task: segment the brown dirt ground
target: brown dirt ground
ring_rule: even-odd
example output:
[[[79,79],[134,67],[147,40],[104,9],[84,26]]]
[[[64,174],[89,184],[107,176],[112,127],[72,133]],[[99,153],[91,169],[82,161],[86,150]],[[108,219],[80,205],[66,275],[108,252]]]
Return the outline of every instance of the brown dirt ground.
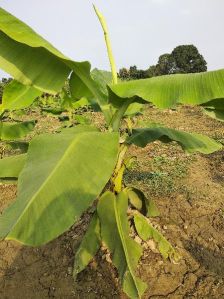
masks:
[[[168,260],[164,260],[154,247],[143,244],[145,249],[137,271],[141,278],[148,283],[148,289],[143,298],[158,299],[188,299],[193,298],[224,299],[224,202],[223,198],[224,190],[224,150],[207,156],[198,154],[190,157],[174,144],[168,145],[162,145],[157,142],[142,149],[132,147],[131,154],[138,156],[136,166],[125,178],[127,184],[132,184],[142,188],[148,196],[153,197],[161,212],[161,216],[151,220],[164,234],[181,255],[180,263],[173,263]],[[40,299],[51,298],[64,299],[127,298],[118,287],[117,272],[106,261],[105,253],[99,253],[86,270],[82,271],[74,284],[72,277],[72,268],[74,257],[74,253],[80,242],[91,215],[87,213],[75,227],[47,245],[37,248],[30,248],[11,241],[0,241],[0,299]],[[147,108],[144,119],[163,123],[171,127],[199,133],[204,133],[219,140],[224,142],[224,125],[203,115],[200,109],[193,109],[189,107],[180,107],[175,111],[159,111],[151,108]],[[16,196],[16,186],[3,184],[0,187],[0,213]],[[39,118],[36,134],[45,130],[52,131],[59,125],[55,118],[49,118]]]

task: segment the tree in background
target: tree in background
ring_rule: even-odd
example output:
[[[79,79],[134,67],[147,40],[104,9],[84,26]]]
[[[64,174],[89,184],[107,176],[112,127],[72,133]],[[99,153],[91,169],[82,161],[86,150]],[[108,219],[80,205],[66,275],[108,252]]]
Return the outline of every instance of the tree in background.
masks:
[[[192,73],[203,72],[207,71],[207,63],[204,58],[199,52],[197,48],[193,45],[183,45],[177,47],[173,50],[171,54],[176,64],[174,73]]]
[[[131,66],[129,69],[123,68],[119,71],[119,77],[124,80],[133,80],[147,78],[164,75],[182,73],[190,73],[203,72],[207,71],[207,63],[204,58],[199,52],[197,48],[193,45],[182,45],[177,47],[173,50],[171,54],[167,53],[160,56],[156,65],[152,65],[146,70],[138,70],[136,66]]]
[[[123,80],[130,80],[130,73],[128,69],[126,68],[121,68],[119,71],[119,78],[121,78]]]
[[[137,66],[135,65],[133,66],[131,66],[128,70],[127,68],[123,68],[119,70],[119,78],[121,78],[123,80],[135,80],[139,79],[148,78],[148,70],[137,69]]]
[[[164,54],[159,57],[158,62],[154,69],[154,75],[152,71],[152,75],[157,76],[163,75],[170,74],[174,73],[176,68],[176,63],[172,55],[173,54]]]

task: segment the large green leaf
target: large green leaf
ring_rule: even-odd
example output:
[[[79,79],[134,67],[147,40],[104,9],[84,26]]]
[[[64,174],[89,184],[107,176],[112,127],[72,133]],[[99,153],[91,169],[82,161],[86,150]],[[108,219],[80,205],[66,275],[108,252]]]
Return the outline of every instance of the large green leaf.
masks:
[[[70,67],[63,61],[68,59],[28,26],[1,8],[0,9],[0,64],[1,68],[10,74],[18,81],[26,85],[31,85],[44,91],[54,93],[59,91],[63,85],[70,72]]]
[[[84,97],[90,100],[94,97],[92,93],[84,83],[77,75],[77,74],[73,72],[70,78],[69,83],[70,90],[72,98],[76,100],[78,100]]]
[[[96,83],[98,87],[102,92],[104,94],[108,96],[108,94],[107,85],[111,84],[112,80],[112,73],[108,71],[100,70],[96,68],[92,70],[91,75],[91,76]]]
[[[77,89],[78,84],[81,84],[80,80],[81,82],[82,80],[83,85],[88,89],[93,96],[93,97],[98,103],[101,108],[102,111],[107,119],[109,119],[110,115],[107,108],[108,104],[108,100],[106,95],[98,88],[97,84],[92,78],[90,74],[90,64],[82,65],[80,62],[79,64],[75,62],[68,62],[71,67],[73,71],[71,78],[70,87],[71,90],[75,90],[76,87]],[[72,77],[75,73],[75,76],[79,78],[79,82],[77,84],[76,80],[72,81]],[[82,95],[85,97],[85,94]]]
[[[130,105],[126,111],[125,114],[125,116],[130,117],[132,117],[139,114],[142,114],[143,110],[143,104],[139,103],[135,103],[137,102],[130,104]]]
[[[91,77],[94,81],[98,89],[99,90],[100,90],[102,95],[103,95],[105,103],[109,100],[107,100],[108,94],[107,85],[111,83],[112,81],[112,76],[111,72],[100,70],[99,70],[95,68],[95,69],[91,71]],[[91,99],[95,96],[80,79],[75,73],[72,73],[69,83],[70,87],[71,95],[72,93],[73,98],[79,99],[83,97],[85,97],[89,99]]]
[[[101,227],[101,233],[102,241],[105,243],[112,254],[112,260],[118,271],[121,281],[123,290],[125,291],[130,298],[136,299],[141,297],[146,288],[146,284],[141,281],[140,279],[135,276],[135,270],[142,252],[142,247],[129,237],[129,230],[130,230],[127,216],[128,202],[128,195],[123,191],[116,197],[112,192],[107,192],[103,194],[99,201],[97,211],[100,219]]]
[[[163,127],[159,125],[154,125],[154,126],[147,128],[133,129],[133,132],[131,136],[127,138],[126,142],[129,144],[134,144],[140,147],[145,147],[149,143],[156,141],[154,140],[159,140],[163,142],[168,142],[175,141],[179,143],[182,148],[188,152],[195,152],[197,151],[206,154],[208,154],[221,149],[222,145],[214,140],[206,136],[199,134],[193,133],[189,133]]]
[[[110,124],[114,131],[119,131],[121,123],[121,121],[125,113],[130,106],[133,101],[134,100],[130,99],[125,101],[124,101],[122,106],[119,107],[114,113],[112,118]]]
[[[43,91],[55,94],[60,90],[69,74],[71,70],[60,58],[50,53],[47,49],[42,47],[41,43],[35,47],[32,47],[22,42],[22,34],[20,39],[18,35],[18,41],[13,39],[13,35],[10,30],[13,22],[13,17],[8,24],[9,30],[4,30],[2,21],[8,19],[3,14],[3,10],[0,8],[0,46],[0,66],[4,71],[8,73],[21,83],[25,85],[31,85]],[[32,34],[24,29],[24,26],[20,26],[21,23],[14,21],[18,24],[17,29],[18,33],[21,29],[21,33],[30,38],[30,39],[35,38],[35,34]]]
[[[212,109],[216,110],[215,109],[224,111],[224,99],[215,99],[213,100],[212,100],[208,102],[201,105],[201,106],[207,108]]]
[[[43,91],[51,93],[57,93],[62,87],[66,79],[72,71],[79,81],[97,100],[101,107],[106,105],[105,99],[105,95],[90,75],[90,64],[87,62],[76,62],[69,59],[61,53],[28,26],[1,8],[0,9],[0,67],[13,76],[18,81],[26,85],[31,85]],[[120,83],[111,87],[111,91],[116,94],[116,101],[112,95],[110,98],[114,105],[118,106],[122,105],[123,100],[119,101],[117,97],[126,98],[130,98],[137,96],[160,107],[168,107],[172,106],[178,102],[194,104],[200,104],[213,99],[224,97],[224,70],[220,70],[206,73],[192,74],[180,74],[126,82]],[[101,108],[109,121],[109,113],[105,106]],[[134,99],[139,102],[139,97]]]
[[[91,127],[85,126],[78,126],[74,128],[62,130],[62,133],[53,135],[49,134],[41,135],[33,139],[30,144],[27,156],[27,162],[19,178],[18,185],[18,198],[0,217],[0,238],[13,239],[17,240],[25,244],[36,246],[43,244],[55,238],[66,230],[79,219],[82,214],[93,202],[101,192],[111,175],[117,159],[118,149],[118,142],[119,136],[115,133],[102,133]]]
[[[27,157],[27,155],[26,154],[22,154],[20,155],[12,156],[1,159],[0,160],[0,178],[17,178],[22,170],[25,164]]]
[[[91,221],[79,247],[76,253],[75,258],[73,273],[74,278],[76,277],[78,273],[79,273],[86,268],[86,267],[90,262],[93,258],[99,249],[101,244],[100,239],[100,226],[99,219],[96,212],[95,213]]]
[[[211,117],[223,122],[224,120],[224,99],[217,99],[210,101],[202,105],[206,114]]]
[[[128,98],[132,98],[136,95],[147,102],[151,102],[158,107],[163,108],[171,107],[178,103],[193,104],[201,104],[214,99],[224,98],[224,69],[221,70],[203,73],[189,74],[180,74],[156,77],[146,79],[123,82],[116,85],[110,85],[110,100],[114,105],[118,107],[122,105],[124,100]],[[135,100],[141,102],[140,98]]]
[[[41,95],[42,92],[30,86],[26,86],[20,83],[15,80],[14,80],[8,84],[4,89],[4,91],[2,99],[2,105],[0,105],[0,110],[13,110],[22,109],[27,107],[30,106],[35,99],[36,98]]]
[[[111,74],[110,72],[102,71],[95,69],[91,72],[91,78],[92,82],[91,84],[93,88],[88,87],[88,84],[85,83],[83,79],[74,72],[72,74],[69,81],[70,90],[71,94],[74,99],[80,99],[83,97],[87,98],[93,107],[97,106],[95,101],[97,101],[106,119],[107,123],[109,123],[112,116],[111,112],[111,108],[108,104],[108,97],[107,86],[111,81]],[[90,73],[90,68],[89,71]]]
[[[34,129],[36,122],[34,121],[25,121],[27,122],[15,123],[10,123],[4,122],[0,123],[0,140],[13,140],[18,139],[24,137]]]
[[[204,111],[206,115],[210,116],[210,117],[222,122],[224,122],[224,110],[220,110],[214,109],[205,108]]]
[[[51,53],[60,58],[65,59],[66,59],[66,57],[56,49],[53,46],[40,36],[27,25],[6,11],[2,8],[1,7],[0,14],[1,15],[0,22],[0,27],[2,32],[3,32],[12,39],[20,43],[25,44],[33,48],[36,48],[41,47],[46,49]]]
[[[76,62],[71,60],[65,56],[39,35],[28,26],[18,19],[0,7],[0,67],[16,79],[16,80],[25,85],[31,85],[42,91],[54,94],[60,91],[72,70],[82,83],[94,96],[100,104],[105,105],[105,98],[90,75],[90,64],[87,62]]]

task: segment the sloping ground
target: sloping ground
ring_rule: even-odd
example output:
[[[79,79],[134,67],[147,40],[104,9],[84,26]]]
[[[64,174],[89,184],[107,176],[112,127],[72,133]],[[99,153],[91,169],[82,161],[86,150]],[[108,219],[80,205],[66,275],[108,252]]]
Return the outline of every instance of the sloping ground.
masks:
[[[160,217],[152,219],[152,223],[163,232],[168,239],[177,249],[181,256],[181,261],[177,264],[163,260],[153,241],[143,244],[145,250],[138,269],[141,278],[148,283],[149,287],[144,297],[154,299],[204,298],[209,299],[224,298],[224,150],[208,156],[200,155],[187,156],[176,144],[166,145],[157,142],[143,149],[133,148],[131,154],[138,156],[136,165],[125,177],[126,183],[141,187],[149,197],[153,197],[159,208],[161,213]],[[47,245],[40,248],[30,248],[22,246],[14,242],[0,241],[0,298],[6,299],[73,298],[81,299],[104,298],[127,298],[118,288],[116,272],[106,261],[109,257],[104,252],[99,254],[89,267],[79,275],[77,281],[73,284],[72,273],[72,267],[75,251],[86,228],[90,215],[86,214],[77,226],[56,240]],[[207,134],[224,142],[224,125],[202,115],[201,110],[183,106],[176,111],[159,111],[151,108],[147,109],[145,119],[155,122],[159,122],[175,128]],[[4,209],[16,196],[16,187],[11,185],[0,185],[0,210]],[[51,131],[59,125],[54,118],[40,118],[36,133],[46,129]],[[95,118],[100,123],[100,118]]]

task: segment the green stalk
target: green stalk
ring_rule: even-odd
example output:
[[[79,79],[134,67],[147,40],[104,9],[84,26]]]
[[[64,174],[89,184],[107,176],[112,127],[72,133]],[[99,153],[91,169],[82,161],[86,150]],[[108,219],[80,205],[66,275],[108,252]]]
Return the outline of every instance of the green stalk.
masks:
[[[118,160],[113,174],[111,178],[112,185],[113,187],[113,191],[118,193],[121,192],[122,189],[123,175],[126,168],[124,161],[125,156],[129,146],[125,144],[121,144],[120,147],[118,158]]]
[[[122,144],[121,146],[120,144],[120,149],[118,157],[118,161],[114,171],[115,176],[118,173],[121,168],[124,161],[124,158],[129,147],[127,144]]]
[[[104,34],[106,44],[107,48],[107,51],[110,63],[112,75],[112,82],[113,84],[117,84],[117,71],[115,61],[113,54],[110,40],[109,36],[108,29],[106,21],[104,17],[99,11],[96,7],[97,6],[93,5],[94,9],[102,27]]]

